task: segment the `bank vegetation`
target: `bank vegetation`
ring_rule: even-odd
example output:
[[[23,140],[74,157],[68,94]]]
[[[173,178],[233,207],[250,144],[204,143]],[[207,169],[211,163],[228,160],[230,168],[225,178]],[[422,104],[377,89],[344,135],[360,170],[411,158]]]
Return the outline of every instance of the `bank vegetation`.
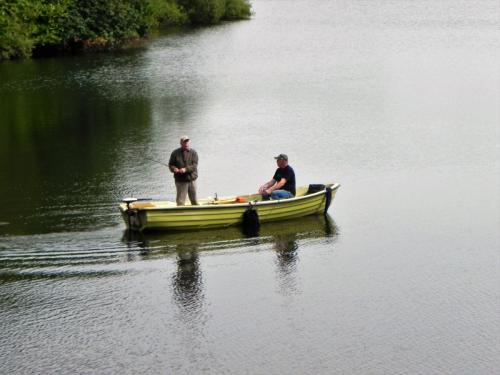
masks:
[[[119,47],[147,37],[154,30],[162,26],[190,26],[211,25],[227,20],[248,19],[251,14],[251,7],[248,0],[0,0],[0,60],[29,57],[33,55],[50,54],[65,51],[104,49]]]

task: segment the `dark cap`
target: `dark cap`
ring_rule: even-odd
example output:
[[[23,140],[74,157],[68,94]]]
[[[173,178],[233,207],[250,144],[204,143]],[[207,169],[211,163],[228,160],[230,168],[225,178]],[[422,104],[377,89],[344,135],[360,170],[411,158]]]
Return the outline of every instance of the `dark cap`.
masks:
[[[278,156],[274,157],[276,160],[286,160],[286,161],[288,160],[288,156],[285,154],[279,154]]]

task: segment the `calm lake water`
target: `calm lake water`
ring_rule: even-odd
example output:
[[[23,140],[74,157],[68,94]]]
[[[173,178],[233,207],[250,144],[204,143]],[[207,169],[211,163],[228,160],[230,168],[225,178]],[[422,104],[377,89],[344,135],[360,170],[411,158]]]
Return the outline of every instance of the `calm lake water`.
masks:
[[[253,20],[160,36],[145,46],[131,51],[1,63],[0,73],[0,373],[5,374],[438,374],[498,374],[500,370],[500,278],[499,274],[500,180],[500,64],[498,30],[500,6],[497,1],[399,1],[253,0]],[[237,228],[182,234],[133,235],[125,232],[116,206],[123,196],[174,198],[175,188],[167,168],[146,159],[166,160],[182,134],[188,134],[200,156],[199,196],[250,193],[273,175],[275,154],[287,152],[300,185],[333,181],[342,183],[328,216],[262,226],[259,237],[245,238]]]

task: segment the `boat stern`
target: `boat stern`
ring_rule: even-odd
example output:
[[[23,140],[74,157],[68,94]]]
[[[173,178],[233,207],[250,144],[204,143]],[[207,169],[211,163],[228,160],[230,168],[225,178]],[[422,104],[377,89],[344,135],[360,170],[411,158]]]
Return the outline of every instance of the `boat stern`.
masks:
[[[143,224],[141,219],[141,215],[138,209],[134,208],[133,204],[139,200],[136,198],[124,198],[119,206],[119,209],[121,213],[122,218],[124,221],[127,229],[132,230],[139,231],[143,229]]]

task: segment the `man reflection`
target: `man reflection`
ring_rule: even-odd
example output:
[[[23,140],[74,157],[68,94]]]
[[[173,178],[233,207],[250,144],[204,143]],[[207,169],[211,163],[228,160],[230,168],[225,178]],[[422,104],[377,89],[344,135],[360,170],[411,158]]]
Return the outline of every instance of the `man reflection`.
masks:
[[[314,238],[318,239],[324,244],[328,246],[337,240],[338,229],[335,223],[328,214],[323,217],[312,216],[293,223],[290,221],[286,227],[278,225],[273,225],[274,233],[272,237],[274,243],[272,248],[276,251],[277,276],[279,280],[280,287],[284,294],[296,292],[298,287],[296,274],[299,261],[299,257],[298,252],[300,239],[310,239]]]
[[[276,265],[277,263],[277,275],[280,286],[284,293],[288,293],[297,290],[297,284],[295,274],[297,269],[298,257],[298,249],[299,247],[296,240],[296,233],[289,234],[278,234],[273,237],[274,244],[273,247],[277,255]]]
[[[173,276],[173,298],[184,313],[197,314],[201,307],[203,299],[203,285],[200,267],[200,263],[196,244],[186,245],[179,244],[177,247],[177,271]]]
[[[172,244],[172,237],[163,237],[158,235],[150,234],[146,235],[138,232],[125,231],[121,240],[126,243],[130,250],[127,257],[129,261],[136,260],[137,250],[141,259],[146,259],[155,256],[161,256],[162,253],[160,249],[164,249],[163,255],[170,254],[175,247],[177,270],[172,276],[173,296],[174,300],[181,310],[182,319],[192,320],[192,314],[199,314],[202,306],[203,298],[203,284],[198,251],[199,244],[195,243],[191,244],[182,243]]]

